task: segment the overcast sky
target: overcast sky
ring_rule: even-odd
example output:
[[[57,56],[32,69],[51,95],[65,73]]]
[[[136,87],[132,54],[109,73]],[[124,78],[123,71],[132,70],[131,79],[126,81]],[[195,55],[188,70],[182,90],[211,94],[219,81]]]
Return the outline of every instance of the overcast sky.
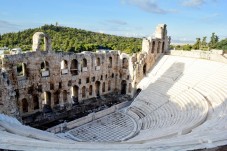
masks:
[[[227,37],[227,0],[0,0],[0,34],[17,31],[29,28],[39,27],[45,24],[55,24],[57,21],[59,25],[78,28],[98,32],[124,36],[143,37],[151,35],[154,31],[157,24],[162,23],[167,24],[168,33],[174,42],[186,42],[195,41],[195,38],[200,37],[207,36],[209,41],[212,32],[215,32],[221,39]]]

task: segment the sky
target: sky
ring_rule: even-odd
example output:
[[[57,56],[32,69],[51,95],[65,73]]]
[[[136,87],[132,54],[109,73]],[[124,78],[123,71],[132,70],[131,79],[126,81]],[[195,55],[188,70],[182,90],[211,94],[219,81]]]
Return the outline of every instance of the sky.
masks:
[[[151,36],[154,32],[157,24],[167,24],[168,35],[171,37],[173,43],[189,43],[194,42],[196,38],[207,36],[208,42],[213,31],[218,35],[220,39],[227,38],[227,1],[225,0],[0,0],[0,35],[9,32],[15,32],[30,28],[39,27],[45,24],[56,24],[56,21],[60,26],[64,26],[104,33],[123,36],[142,37]]]

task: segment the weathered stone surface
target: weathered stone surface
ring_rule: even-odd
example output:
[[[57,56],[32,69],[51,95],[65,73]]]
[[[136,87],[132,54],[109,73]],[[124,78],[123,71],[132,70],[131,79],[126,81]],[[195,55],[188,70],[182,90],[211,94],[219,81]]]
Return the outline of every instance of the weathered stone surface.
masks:
[[[112,50],[110,51],[85,52],[79,53],[71,53],[55,52],[51,50],[51,40],[49,36],[44,33],[40,32],[35,33],[33,37],[33,42],[32,51],[24,53],[11,55],[5,55],[1,56],[1,83],[2,93],[0,101],[1,108],[0,113],[4,113],[17,116],[19,115],[24,116],[32,114],[39,111],[43,112],[43,108],[46,104],[52,108],[58,106],[62,107],[67,104],[74,104],[73,98],[79,101],[79,103],[83,102],[87,99],[110,93],[116,91],[119,93],[126,94],[133,96],[137,84],[146,75],[147,71],[151,68],[155,61],[160,55],[168,50],[168,40],[166,28],[166,25],[159,25],[156,30],[157,37],[143,40],[143,48],[141,53],[131,55]],[[44,38],[44,52],[40,47],[40,41]]]

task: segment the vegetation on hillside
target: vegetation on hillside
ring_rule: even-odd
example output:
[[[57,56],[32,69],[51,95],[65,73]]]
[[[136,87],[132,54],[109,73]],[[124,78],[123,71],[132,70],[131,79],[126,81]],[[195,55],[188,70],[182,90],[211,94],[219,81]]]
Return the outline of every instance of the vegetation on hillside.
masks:
[[[99,33],[84,30],[73,28],[59,26],[49,25],[45,25],[41,27],[33,29],[28,29],[20,32],[14,33],[9,33],[0,35],[0,48],[5,46],[11,49],[16,47],[20,47],[23,51],[32,50],[32,37],[34,33],[39,31],[47,33],[51,37],[52,41],[52,49],[56,51],[73,52],[90,51],[94,51],[98,49],[103,49],[120,50],[126,53],[132,53],[140,51],[142,43],[142,39],[138,38],[127,37],[117,36]]]
[[[201,41],[201,38],[196,38],[196,42],[192,45],[188,44],[184,45],[171,45],[171,49],[181,50],[185,50],[189,51],[193,49],[196,50],[205,50],[205,51],[213,49],[217,49],[224,50],[227,54],[227,38],[220,41],[219,42],[219,37],[214,33],[213,32],[210,38],[210,40],[211,41],[207,42],[207,37],[203,37]]]

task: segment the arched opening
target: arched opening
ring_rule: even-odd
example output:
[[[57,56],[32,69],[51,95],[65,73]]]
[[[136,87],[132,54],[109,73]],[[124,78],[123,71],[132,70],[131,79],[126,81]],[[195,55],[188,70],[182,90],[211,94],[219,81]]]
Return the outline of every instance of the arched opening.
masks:
[[[41,71],[48,71],[49,69],[49,63],[47,61],[43,61],[41,64]]]
[[[126,94],[127,86],[127,82],[124,80],[122,80],[121,85],[121,94]]]
[[[38,96],[34,95],[36,96],[33,96],[33,109],[35,110],[39,109],[39,101]]]
[[[66,60],[62,60],[61,63],[61,74],[63,75],[68,73],[68,62]]]
[[[158,44],[157,53],[160,53],[160,49],[161,43],[159,40]]]
[[[82,98],[85,98],[86,96],[86,87],[84,85],[82,88]]]
[[[103,82],[102,87],[102,92],[105,92],[105,82]]]
[[[145,76],[147,71],[146,66],[146,64],[144,64],[143,69],[143,76]]]
[[[112,68],[112,57],[109,57],[109,61],[108,66],[110,68]]]
[[[143,89],[138,88],[136,91],[135,96],[134,94],[134,98],[137,97],[142,90]]]
[[[68,62],[66,60],[62,60],[61,63],[61,69],[67,69],[68,67]]]
[[[100,57],[96,58],[96,66],[100,66],[101,62],[100,63],[100,58],[98,58]]]
[[[63,95],[62,93],[63,97],[63,102],[66,103],[68,99],[67,98],[67,91],[65,90],[63,90]]]
[[[111,89],[111,81],[108,81],[108,91],[112,90]]]
[[[70,71],[73,76],[76,75],[78,75],[78,61],[75,59],[74,58],[71,62],[71,64]]]
[[[100,83],[101,82],[97,81],[95,83],[95,90],[96,96],[100,96]]]
[[[23,98],[25,99],[22,99],[22,112],[24,113],[28,112],[28,103],[27,99]]]
[[[89,88],[89,94],[91,97],[92,93],[92,85],[90,85]]]
[[[151,53],[154,53],[155,49],[155,41],[153,41],[152,44],[152,49]]]
[[[162,53],[166,52],[165,51],[165,43],[163,41],[162,46]]]
[[[54,92],[53,96],[54,94],[54,105],[58,105],[59,103],[59,92],[57,91],[55,92]]]
[[[122,63],[122,67],[125,69],[129,68],[128,67],[128,59],[127,58],[123,58]]]
[[[78,98],[78,93],[79,95],[78,91],[79,93],[79,87],[75,85],[75,86],[72,87],[72,97],[79,99]]]
[[[51,106],[51,93],[49,92],[44,92],[44,104],[50,106]]]
[[[18,63],[17,66],[17,76],[26,76],[26,64],[24,63]]]
[[[42,77],[48,77],[49,75],[49,63],[46,61],[45,61],[41,63],[41,73]]]
[[[87,61],[84,57],[82,64],[83,67],[87,67]]]
[[[32,50],[35,51],[39,50],[42,51],[47,51],[51,50],[51,40],[48,35],[47,35],[42,32],[36,32],[33,36],[33,43]],[[42,39],[43,37],[43,41]]]

